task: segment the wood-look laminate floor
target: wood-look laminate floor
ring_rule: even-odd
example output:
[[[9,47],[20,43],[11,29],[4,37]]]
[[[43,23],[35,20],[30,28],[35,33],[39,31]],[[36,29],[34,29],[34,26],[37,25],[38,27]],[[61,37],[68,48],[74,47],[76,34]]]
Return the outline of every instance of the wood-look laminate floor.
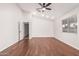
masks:
[[[25,39],[11,46],[0,53],[1,56],[79,56],[79,50],[77,50],[68,45],[65,44],[54,38],[32,38],[31,40]]]

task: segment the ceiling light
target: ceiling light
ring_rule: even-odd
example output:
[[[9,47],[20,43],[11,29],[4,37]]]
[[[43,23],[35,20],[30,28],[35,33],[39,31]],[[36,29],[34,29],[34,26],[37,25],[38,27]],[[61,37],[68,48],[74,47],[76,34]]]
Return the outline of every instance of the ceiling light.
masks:
[[[44,16],[44,14],[41,15]]]
[[[47,9],[43,8],[41,9],[44,11]]]
[[[36,12],[31,13],[34,15],[36,15]]]

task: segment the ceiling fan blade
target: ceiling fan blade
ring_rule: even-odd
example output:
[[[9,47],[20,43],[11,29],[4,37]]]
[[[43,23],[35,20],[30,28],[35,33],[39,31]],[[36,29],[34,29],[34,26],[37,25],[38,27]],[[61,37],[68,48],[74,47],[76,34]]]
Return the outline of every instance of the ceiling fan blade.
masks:
[[[53,10],[50,8],[45,8],[48,10]]]
[[[46,7],[52,4],[53,3],[48,3],[46,6]]]
[[[43,6],[40,2],[39,5],[43,7]]]

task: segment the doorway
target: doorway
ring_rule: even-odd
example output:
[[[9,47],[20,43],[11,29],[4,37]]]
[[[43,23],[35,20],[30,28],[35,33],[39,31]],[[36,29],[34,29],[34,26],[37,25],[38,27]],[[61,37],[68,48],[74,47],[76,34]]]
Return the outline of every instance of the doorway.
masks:
[[[24,39],[29,39],[29,22],[24,22]]]

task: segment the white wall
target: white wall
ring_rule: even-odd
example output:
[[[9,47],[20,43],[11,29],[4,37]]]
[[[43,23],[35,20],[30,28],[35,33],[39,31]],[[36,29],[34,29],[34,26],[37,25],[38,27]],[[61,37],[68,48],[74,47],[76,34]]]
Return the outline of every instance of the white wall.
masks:
[[[53,21],[49,20],[51,19],[46,19],[39,17],[33,16],[32,18],[31,16],[32,22],[32,37],[53,37]]]
[[[4,3],[6,4],[0,4],[0,51],[1,51],[6,48],[10,46],[16,42],[18,41],[18,21],[24,20],[23,19],[22,13],[16,5],[17,4],[10,4],[6,3],[8,4]],[[22,35],[21,38],[23,38]],[[22,34],[22,33],[21,32],[21,34]]]
[[[79,25],[78,27],[77,31],[78,29],[78,33],[77,34],[71,33],[66,33],[62,32],[62,20],[68,17],[73,15],[77,15],[78,25],[79,23],[79,8],[75,8],[77,9],[74,9],[69,12],[68,12],[62,16],[60,17],[56,17],[58,18],[54,20],[56,21],[54,22],[56,26],[55,29],[55,33],[56,31],[55,36],[55,37],[64,42],[74,47],[75,48],[79,49],[79,38],[78,40],[79,36]]]

